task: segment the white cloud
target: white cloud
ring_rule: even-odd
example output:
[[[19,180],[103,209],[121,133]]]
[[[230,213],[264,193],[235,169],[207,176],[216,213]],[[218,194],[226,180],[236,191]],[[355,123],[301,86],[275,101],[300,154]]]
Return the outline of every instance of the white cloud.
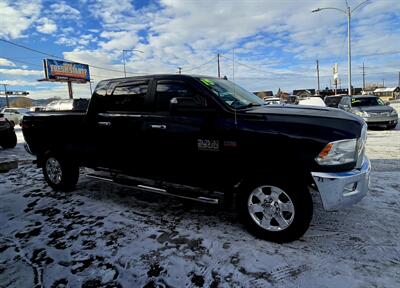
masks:
[[[7,66],[12,67],[16,66],[15,63],[12,62],[12,61],[2,58],[0,58],[0,66]]]
[[[21,76],[28,76],[39,75],[43,75],[43,71],[39,70],[35,70],[19,69],[0,69],[0,74],[14,75]]]
[[[23,33],[36,21],[39,16],[41,8],[41,1],[37,0],[31,0],[7,1],[2,0],[0,3],[0,37],[10,39],[14,39],[19,38],[24,36]]]
[[[65,83],[53,83],[45,88],[41,87],[37,87],[38,89],[32,90],[28,92],[30,92],[29,97],[33,99],[45,99],[57,97],[64,99],[69,99],[67,84]],[[74,98],[90,98],[90,88],[89,84],[73,84],[73,88]]]
[[[50,8],[51,13],[57,14],[57,17],[59,17],[63,19],[72,20],[76,20],[80,19],[80,12],[76,9],[70,6],[63,1],[51,5]]]
[[[19,80],[2,80],[2,83],[12,86],[37,86],[41,83],[33,81]]]
[[[89,10],[100,22],[101,29],[96,29],[101,40],[91,40],[84,36],[74,36],[74,50],[64,53],[65,57],[78,61],[122,71],[122,49],[140,49],[144,54],[126,53],[126,66],[128,71],[147,73],[176,73],[176,66],[182,66],[184,72],[216,75],[216,60],[195,70],[189,69],[203,63],[220,53],[231,57],[231,49],[235,48],[237,61],[259,69],[251,69],[236,64],[235,74],[238,81],[252,90],[256,87],[274,89],[279,87],[295,88],[301,86],[309,88],[315,87],[315,59],[321,59],[322,86],[329,85],[331,67],[335,62],[339,62],[344,86],[346,75],[346,16],[334,11],[325,10],[318,13],[311,13],[312,9],[319,7],[339,6],[344,9],[344,1],[340,2],[331,0],[311,1],[213,1],[209,0],[197,1],[183,1],[161,0],[158,7],[151,5],[136,11],[131,1],[90,1]],[[400,17],[400,1],[388,0],[384,1],[373,1],[365,7],[357,11],[352,18],[353,75],[354,81],[359,81],[360,77],[357,70],[357,61],[363,61],[358,55],[397,50],[400,33],[393,20]],[[121,73],[92,68],[92,75],[103,77],[121,77]],[[231,78],[232,72],[231,60],[221,60],[222,73]],[[95,49],[81,48],[89,43],[98,43]],[[59,41],[67,45],[68,37]],[[358,4],[351,0],[351,5]],[[387,11],[393,14],[387,16]]]
[[[37,31],[46,34],[52,34],[57,31],[57,26],[55,22],[49,18],[43,17],[44,18],[40,18],[37,22],[37,26],[36,27]]]
[[[101,37],[109,40],[105,42],[105,41],[100,42],[99,44],[103,49],[108,51],[111,50],[121,50],[131,48],[135,46],[138,43],[139,39],[137,35],[136,34],[129,31],[119,31],[121,32],[113,31],[108,31],[100,34]]]

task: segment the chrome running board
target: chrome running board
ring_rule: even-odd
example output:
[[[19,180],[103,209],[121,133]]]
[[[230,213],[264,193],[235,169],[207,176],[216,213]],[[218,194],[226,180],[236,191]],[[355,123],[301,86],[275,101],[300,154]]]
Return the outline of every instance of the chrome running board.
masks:
[[[113,183],[121,186],[138,189],[144,191],[151,192],[157,194],[173,197],[183,199],[190,200],[198,202],[210,204],[215,204],[213,205],[219,204],[219,200],[218,198],[214,198],[202,196],[196,196],[192,197],[178,194],[169,192],[165,189],[154,187],[153,186],[138,184],[140,185],[131,185],[123,183],[119,183],[119,182],[112,178],[107,177],[94,174],[86,174],[86,177],[94,179]]]

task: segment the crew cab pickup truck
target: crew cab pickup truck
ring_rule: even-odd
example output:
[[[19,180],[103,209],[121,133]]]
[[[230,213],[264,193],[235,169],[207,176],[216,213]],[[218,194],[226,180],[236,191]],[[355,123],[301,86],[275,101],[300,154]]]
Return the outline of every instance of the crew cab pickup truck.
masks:
[[[246,227],[258,237],[277,242],[292,241],[302,236],[308,228],[313,214],[313,201],[309,191],[319,191],[325,210],[337,210],[360,201],[367,193],[371,163],[365,155],[366,125],[363,119],[353,114],[337,109],[321,107],[290,105],[265,105],[263,100],[228,80],[210,77],[183,75],[151,75],[147,76],[107,80],[99,82],[92,96],[86,113],[50,112],[37,113],[23,117],[22,127],[28,150],[37,156],[36,164],[42,168],[46,182],[56,190],[71,190],[78,181],[79,167],[89,167],[95,171],[87,176],[146,191],[214,204],[229,203],[236,207]]]

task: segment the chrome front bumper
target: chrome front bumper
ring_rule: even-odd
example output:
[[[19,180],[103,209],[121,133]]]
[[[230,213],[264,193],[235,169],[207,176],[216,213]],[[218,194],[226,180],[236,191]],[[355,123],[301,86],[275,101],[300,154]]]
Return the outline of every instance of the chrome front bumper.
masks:
[[[355,169],[350,171],[334,173],[318,172],[311,172],[313,178],[321,197],[324,209],[328,211],[336,210],[350,206],[360,201],[366,195],[368,191],[370,171],[371,171],[371,164],[368,158],[365,155],[360,169]]]
[[[397,115],[395,116],[377,116],[363,117],[364,120],[369,124],[377,124],[384,123],[382,124],[391,123],[397,123],[398,121],[398,117]]]

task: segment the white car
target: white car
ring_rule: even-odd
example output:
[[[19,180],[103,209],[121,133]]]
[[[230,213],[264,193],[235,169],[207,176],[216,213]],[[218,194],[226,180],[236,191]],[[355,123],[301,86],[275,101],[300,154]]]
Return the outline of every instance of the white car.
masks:
[[[23,108],[3,108],[1,112],[0,113],[4,114],[4,117],[14,125],[19,124],[25,114],[26,116],[29,111],[29,109]]]
[[[298,105],[303,105],[320,106],[326,107],[326,105],[323,99],[318,96],[313,96],[315,97],[309,97],[302,99],[300,97]]]
[[[280,104],[281,102],[280,103],[280,98],[272,97],[268,98],[266,96],[263,100],[265,101],[267,105],[274,104]]]

